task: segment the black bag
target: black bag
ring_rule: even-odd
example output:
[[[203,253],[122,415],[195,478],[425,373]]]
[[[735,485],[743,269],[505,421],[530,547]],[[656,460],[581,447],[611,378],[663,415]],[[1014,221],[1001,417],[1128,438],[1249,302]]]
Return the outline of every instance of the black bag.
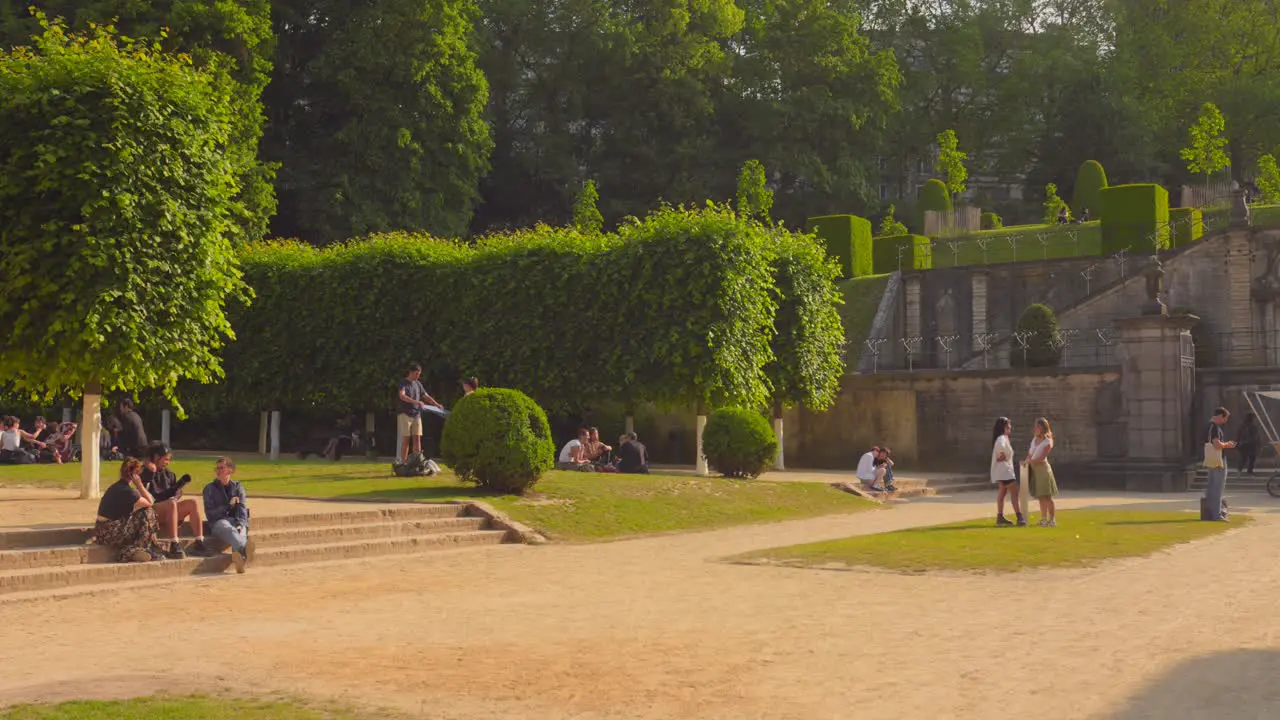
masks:
[[[1203,521],[1216,521],[1220,517],[1225,520],[1228,516],[1228,503],[1224,500],[1221,501],[1221,505],[1218,513],[1212,512],[1208,498],[1202,497],[1200,500],[1200,519]]]
[[[426,476],[430,473],[427,459],[424,454],[419,453],[415,453],[408,456],[404,462],[395,461],[392,465],[393,474],[398,477],[407,477]]]

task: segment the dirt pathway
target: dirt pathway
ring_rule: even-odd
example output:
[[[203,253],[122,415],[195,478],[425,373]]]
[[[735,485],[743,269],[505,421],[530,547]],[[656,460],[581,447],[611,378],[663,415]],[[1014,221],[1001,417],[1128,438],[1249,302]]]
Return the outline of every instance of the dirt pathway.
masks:
[[[1280,649],[1273,605],[1280,596],[1280,568],[1272,559],[1280,540],[1280,503],[1258,495],[1259,522],[1250,528],[1147,558],[1113,563],[1093,571],[1043,571],[1004,576],[916,576],[726,565],[715,559],[744,550],[989,515],[985,497],[963,495],[951,500],[918,502],[881,512],[594,545],[532,547],[508,546],[317,567],[284,569],[83,597],[0,604],[0,702],[142,694],[155,689],[295,693],[446,720],[603,718],[1000,718],[1004,717],[1271,718],[1280,710]],[[1190,508],[1187,498],[1096,496],[1067,499],[1063,507],[1134,502]],[[189,646],[199,644],[211,660],[207,667],[192,664]]]

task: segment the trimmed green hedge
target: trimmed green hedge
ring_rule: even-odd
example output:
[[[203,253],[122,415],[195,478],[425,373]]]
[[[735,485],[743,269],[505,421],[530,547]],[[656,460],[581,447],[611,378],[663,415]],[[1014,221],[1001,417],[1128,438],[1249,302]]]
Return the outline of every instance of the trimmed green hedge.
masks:
[[[1173,247],[1181,247],[1191,243],[1203,236],[1204,232],[1204,223],[1201,211],[1195,208],[1171,208],[1169,212],[1169,219],[1171,227]]]
[[[226,382],[195,394],[208,408],[349,410],[389,408],[407,362],[422,362],[426,386],[450,399],[463,375],[476,375],[486,384],[518,389],[553,411],[575,409],[599,402],[765,406],[774,401],[803,402],[821,410],[830,403],[843,370],[835,273],[813,236],[768,227],[719,206],[696,210],[666,208],[605,235],[545,226],[484,238],[472,246],[406,233],[385,234],[319,249],[291,241],[248,246],[241,257],[245,278],[258,296],[251,307],[235,306],[229,314],[238,338],[225,353]]]
[[[1102,253],[1108,255],[1124,250],[1139,252],[1152,250],[1151,238],[1154,234],[1158,238],[1157,247],[1167,249],[1170,243],[1168,193],[1162,186],[1151,184],[1130,184],[1105,188],[1100,192],[1102,231]]]
[[[926,181],[920,191],[918,211],[920,215],[920,228],[924,226],[925,212],[932,211],[949,213],[953,210],[953,206],[950,194],[945,184],[941,180],[931,179]]]
[[[904,235],[900,236],[874,238],[873,243],[873,270],[875,274],[890,273],[900,270],[926,270],[932,268],[931,246],[929,238],[919,235]]]
[[[827,256],[837,261],[842,278],[860,277],[872,274],[871,246],[873,233],[870,221],[853,215],[834,215],[808,218],[808,229],[822,240]]]
[[[729,478],[755,478],[767,470],[772,465],[777,454],[778,442],[768,421],[758,411],[729,407],[717,410],[708,417],[702,440],[703,453],[711,469]]]
[[[1071,205],[1073,215],[1079,217],[1087,208],[1091,218],[1098,218],[1101,211],[1100,193],[1108,184],[1106,174],[1101,164],[1093,160],[1086,160],[1080,167],[1077,172]]]
[[[1004,226],[1003,220],[1000,215],[994,212],[983,212],[980,217],[980,228],[983,230],[993,230],[1002,229]]]
[[[1049,224],[1013,226],[937,240],[934,245],[932,264],[936,268],[999,264],[1008,262],[1093,256],[1100,254],[1101,230],[1099,222],[1093,221],[1087,223],[1063,225]],[[987,240],[985,256],[979,240]],[[1041,242],[1042,235],[1046,242]]]

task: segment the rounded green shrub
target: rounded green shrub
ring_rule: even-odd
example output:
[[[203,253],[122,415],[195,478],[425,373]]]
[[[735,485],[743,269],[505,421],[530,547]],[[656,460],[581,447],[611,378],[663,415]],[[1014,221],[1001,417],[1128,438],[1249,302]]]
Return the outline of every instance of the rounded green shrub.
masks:
[[[981,214],[980,223],[981,230],[991,230],[1000,229],[1004,227],[1003,219],[996,212],[985,212]]]
[[[1010,342],[1010,365],[1016,367],[1055,367],[1061,362],[1061,348],[1057,343],[1059,335],[1059,328],[1056,316],[1052,309],[1045,305],[1036,303],[1027,307],[1019,318],[1015,337]],[[1018,337],[1022,338],[1026,345],[1019,341]]]
[[[923,226],[924,213],[928,211],[951,212],[953,208],[951,197],[946,185],[939,179],[930,179],[923,186],[920,193],[919,211]]]
[[[739,408],[723,408],[714,412],[708,419],[703,433],[702,446],[703,453],[712,469],[727,477],[736,478],[754,478],[769,468],[777,454],[778,442],[767,420],[759,413]]]
[[[1091,218],[1097,218],[1101,211],[1100,196],[1101,190],[1109,186],[1104,168],[1097,161],[1088,160],[1081,165],[1077,172],[1072,198],[1071,207],[1075,216],[1081,216],[1087,209]]]
[[[441,456],[462,480],[475,483],[484,489],[507,494],[521,494],[533,486],[542,474],[554,466],[555,446],[545,412],[531,398],[516,390],[497,388],[482,388],[458,401],[445,424],[441,440]]]

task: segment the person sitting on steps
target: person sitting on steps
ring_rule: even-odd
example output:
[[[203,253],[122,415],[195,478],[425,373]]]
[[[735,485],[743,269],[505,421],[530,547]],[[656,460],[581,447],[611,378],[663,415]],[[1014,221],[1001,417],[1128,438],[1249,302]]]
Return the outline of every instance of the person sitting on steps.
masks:
[[[182,490],[191,480],[190,475],[184,475],[180,481],[170,467],[172,456],[170,449],[162,443],[156,442],[148,446],[146,462],[141,473],[143,481],[154,502],[153,509],[161,528],[167,535],[168,547],[166,555],[173,560],[187,557],[178,536],[180,524],[185,519],[196,539],[189,548],[192,553],[201,556],[209,554],[203,536],[203,525],[198,504],[195,499],[182,497]]]
[[[152,508],[153,498],[141,480],[142,463],[135,459],[129,459],[122,464],[118,480],[107,489],[99,503],[93,537],[95,542],[111,549],[119,562],[148,562],[163,557],[155,546],[155,541],[158,524]]]
[[[221,457],[215,462],[215,479],[203,489],[204,506],[210,523],[210,530],[214,537],[230,546],[232,555],[232,561],[237,573],[244,573],[248,564],[252,562],[255,552],[255,541],[249,534],[249,511],[247,507],[247,495],[241,483],[232,479],[237,465],[231,458]]]
[[[894,463],[891,457],[891,450],[887,447],[880,447],[874,462],[875,472],[876,484],[879,488],[873,487],[873,489],[881,489],[891,493],[897,490],[894,482],[893,467]]]

